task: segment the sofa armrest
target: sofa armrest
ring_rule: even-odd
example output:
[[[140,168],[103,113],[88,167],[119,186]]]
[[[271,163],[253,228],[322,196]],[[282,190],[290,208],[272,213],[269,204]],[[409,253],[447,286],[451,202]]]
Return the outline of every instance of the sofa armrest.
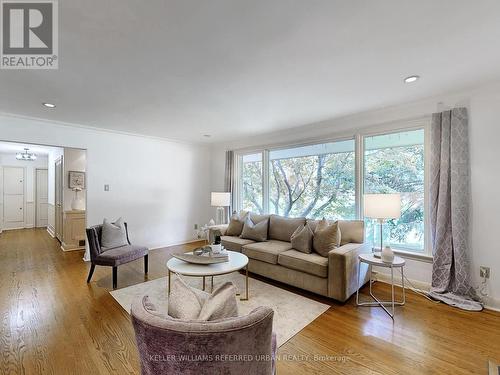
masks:
[[[226,229],[227,231],[228,224],[223,224],[219,225],[209,226],[208,239],[208,240],[211,245],[214,241],[216,235],[218,234],[221,236],[225,235]]]
[[[328,296],[342,302],[346,301],[351,295],[355,293],[358,288],[366,282],[368,275],[368,266],[362,263],[360,275],[360,285],[357,285],[358,269],[360,263],[358,257],[359,254],[371,252],[371,246],[366,243],[349,243],[330,251],[328,255]]]

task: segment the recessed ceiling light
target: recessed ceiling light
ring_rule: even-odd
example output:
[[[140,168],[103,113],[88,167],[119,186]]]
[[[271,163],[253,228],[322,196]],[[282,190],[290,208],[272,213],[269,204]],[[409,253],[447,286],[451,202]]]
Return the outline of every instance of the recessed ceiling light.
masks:
[[[417,75],[411,75],[413,76],[406,77],[404,80],[405,83],[411,83],[417,81],[420,77]]]
[[[48,108],[51,108],[52,109],[56,107],[56,105],[51,103],[42,103],[43,105],[44,106]]]

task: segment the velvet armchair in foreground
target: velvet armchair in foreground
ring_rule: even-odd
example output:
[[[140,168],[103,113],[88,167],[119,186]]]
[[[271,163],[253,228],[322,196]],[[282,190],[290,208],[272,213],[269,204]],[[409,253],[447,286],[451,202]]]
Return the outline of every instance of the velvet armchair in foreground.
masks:
[[[235,374],[270,375],[275,373],[276,339],[272,331],[273,311],[270,307],[258,307],[247,315],[211,321],[190,320],[190,321],[175,319],[157,310],[146,295],[132,304],[131,313],[141,364],[141,375],[210,374]]]
[[[87,281],[88,284],[90,282],[96,265],[107,266],[112,267],[113,289],[116,289],[117,285],[117,270],[118,266],[144,257],[144,271],[146,275],[148,272],[148,248],[143,246],[132,245],[129,239],[127,223],[124,223],[128,245],[107,249],[101,247],[101,243],[102,225],[97,225],[86,229],[90,252],[91,266]]]

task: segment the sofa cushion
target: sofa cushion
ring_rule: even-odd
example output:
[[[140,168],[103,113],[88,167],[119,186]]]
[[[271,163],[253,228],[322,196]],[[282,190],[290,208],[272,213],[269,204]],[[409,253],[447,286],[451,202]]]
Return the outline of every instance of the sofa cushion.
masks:
[[[290,242],[291,236],[297,228],[304,225],[306,220],[305,218],[288,218],[277,215],[270,215],[269,232],[269,238],[271,239],[283,241]]]
[[[145,256],[148,252],[148,248],[142,246],[130,245],[110,249],[102,253],[96,258],[94,263],[98,265],[113,266],[118,266],[135,260]]]
[[[282,252],[291,249],[291,243],[282,241],[272,240],[264,242],[259,242],[243,246],[242,252],[250,258],[273,264],[277,264],[278,260],[278,255]]]
[[[363,243],[365,234],[364,227],[364,220],[338,220],[338,223],[341,234],[341,241],[340,246],[344,245],[348,243]],[[307,219],[307,223],[311,228],[313,232],[314,232],[319,220]],[[329,221],[329,223],[333,223],[335,221]]]
[[[249,244],[255,243],[255,241],[247,239],[243,239],[239,237],[233,236],[222,236],[221,239],[221,243],[224,247],[225,248],[229,250],[241,252],[242,248],[242,246]]]
[[[254,223],[256,224],[260,222],[270,218],[270,215],[266,214],[258,214],[250,212],[249,215],[253,222]]]
[[[280,253],[278,257],[278,264],[288,268],[300,271],[317,276],[326,278],[328,275],[328,258],[315,253],[307,254],[293,249]]]
[[[341,234],[338,226],[338,222],[334,222],[333,224],[330,224],[324,219],[318,223],[314,232],[313,243],[313,247],[316,252],[322,256],[327,257],[329,252],[340,245],[341,238]]]
[[[304,253],[311,253],[313,248],[313,232],[307,224],[297,228],[291,237],[291,244],[293,249],[300,251]]]
[[[267,241],[268,229],[269,219],[263,220],[257,223],[254,223],[251,218],[247,216],[240,237],[244,239],[248,239],[256,241]]]

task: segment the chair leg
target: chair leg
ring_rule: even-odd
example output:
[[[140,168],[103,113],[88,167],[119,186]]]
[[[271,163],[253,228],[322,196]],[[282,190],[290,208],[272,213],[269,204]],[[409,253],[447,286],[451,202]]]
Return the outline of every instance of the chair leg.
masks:
[[[95,269],[95,264],[91,264],[91,267],[89,271],[89,274],[87,279],[87,283],[90,283],[92,277]]]
[[[116,289],[117,287],[117,267],[113,267],[112,275],[113,285],[113,289]]]
[[[148,274],[148,257],[147,253],[144,257],[144,273],[147,274]]]

